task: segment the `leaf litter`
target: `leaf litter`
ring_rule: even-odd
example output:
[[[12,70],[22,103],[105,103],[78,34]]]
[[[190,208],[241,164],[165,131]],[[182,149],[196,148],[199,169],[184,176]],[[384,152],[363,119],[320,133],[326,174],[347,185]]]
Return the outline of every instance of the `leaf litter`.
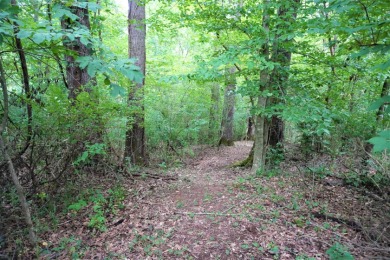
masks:
[[[45,232],[43,238],[48,247],[41,259],[66,259],[70,258],[91,259],[328,259],[327,250],[338,243],[357,259],[388,259],[390,255],[388,236],[389,222],[377,221],[380,216],[389,216],[388,207],[377,203],[357,190],[345,185],[328,185],[299,170],[299,162],[287,161],[281,165],[281,173],[274,176],[255,176],[247,169],[230,167],[233,163],[245,159],[251,149],[252,143],[248,141],[236,142],[233,147],[199,147],[196,157],[187,159],[184,166],[168,170],[166,174],[179,177],[175,182],[156,178],[150,179],[122,180],[123,186],[127,191],[127,196],[124,201],[124,208],[106,217],[107,231],[101,231],[88,227],[88,218],[92,208],[87,208],[84,213],[79,212],[77,216],[66,215],[61,219],[57,229]],[[382,230],[382,234],[371,234],[367,219],[376,225],[376,232]],[[342,221],[347,219],[358,226],[354,226]],[[111,186],[108,178],[106,186]]]

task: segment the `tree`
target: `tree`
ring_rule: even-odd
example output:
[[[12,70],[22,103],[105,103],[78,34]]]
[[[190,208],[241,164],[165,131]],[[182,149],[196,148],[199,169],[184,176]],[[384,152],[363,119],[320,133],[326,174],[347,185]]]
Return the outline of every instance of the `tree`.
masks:
[[[213,140],[214,136],[218,135],[217,134],[215,130],[219,127],[219,124],[218,124],[220,116],[219,117],[220,97],[220,88],[219,83],[212,83],[211,90],[211,103],[209,111],[209,125],[208,134],[209,140]]]
[[[3,65],[2,59],[0,56],[0,84],[2,89],[3,95],[3,100],[4,112],[2,120],[0,127],[0,148],[8,166],[8,170],[10,174],[17,191],[18,197],[21,204],[22,212],[23,215],[28,228],[29,234],[29,239],[32,245],[36,244],[37,240],[33,225],[30,211],[29,206],[26,200],[26,197],[17,175],[14,165],[10,156],[7,150],[6,143],[3,135],[6,131],[8,120],[8,92]]]
[[[71,39],[69,37],[64,39],[63,43],[66,48],[69,52],[65,57],[66,63],[67,86],[69,91],[69,98],[75,99],[82,86],[84,86],[91,80],[86,67],[82,68],[76,60],[79,57],[86,57],[91,55],[91,47],[86,44],[81,37],[76,37],[73,39]],[[78,17],[73,19],[70,16],[61,18],[61,25],[64,30],[68,30],[72,31],[78,29],[82,29],[88,31],[90,30],[90,25],[88,9],[88,5],[81,5],[77,2],[70,7],[71,13]]]
[[[234,114],[235,104],[235,99],[236,83],[235,74],[236,70],[235,66],[225,70],[225,80],[224,103],[221,126],[221,136],[219,141],[219,145],[234,146],[233,133]]]
[[[264,112],[268,104],[269,98],[265,95],[261,94],[257,98],[256,107],[259,111],[255,117],[255,139],[253,153],[254,151],[253,160],[252,171],[256,172],[259,169],[264,169],[265,165],[265,159],[266,147],[268,136],[269,123]],[[264,30],[267,37],[262,45],[262,49],[261,54],[263,58],[267,61],[269,61],[269,32],[270,21],[269,12],[270,14],[269,6],[269,2],[268,0],[264,2],[263,10],[262,25]],[[259,92],[263,93],[270,90],[270,72],[267,68],[260,71],[260,81]]]
[[[145,83],[145,79],[140,83],[136,84],[130,91],[128,99],[130,107],[131,106],[137,107],[133,116],[129,121],[128,126],[129,128],[126,133],[125,155],[125,159],[128,158],[131,164],[140,165],[144,165],[147,163],[146,152],[145,127],[144,126],[144,92],[143,87]],[[128,15],[129,23],[128,27],[129,43],[129,57],[137,59],[135,64],[140,67],[142,73],[145,75],[146,69],[145,70],[146,57],[145,40],[146,36],[145,13],[145,7],[140,1],[136,0],[137,1],[129,1],[129,10]]]

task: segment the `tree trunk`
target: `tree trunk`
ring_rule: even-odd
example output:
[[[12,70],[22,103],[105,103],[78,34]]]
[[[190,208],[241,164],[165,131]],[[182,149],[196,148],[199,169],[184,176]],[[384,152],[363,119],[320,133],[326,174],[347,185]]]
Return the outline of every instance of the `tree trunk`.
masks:
[[[81,68],[75,61],[77,57],[87,56],[91,56],[91,49],[85,45],[81,42],[79,37],[76,37],[76,39],[72,41],[69,39],[64,39],[63,43],[65,47],[71,53],[64,56],[67,63],[66,67],[67,83],[69,94],[69,99],[75,99],[80,91],[82,85],[86,85],[90,81],[90,77],[87,72],[87,68]],[[69,18],[63,19],[61,21],[61,28],[65,30],[74,29],[77,25],[78,27],[77,23],[90,29],[90,24],[88,10],[87,8],[81,8],[76,6],[72,6],[70,11],[78,17],[77,22],[73,21]],[[75,57],[73,53],[78,54]]]
[[[254,120],[252,116],[249,116],[247,122],[247,129],[246,134],[244,140],[254,140],[255,130],[254,124]]]
[[[33,131],[32,127],[33,119],[32,98],[32,91],[30,85],[29,78],[30,80],[27,64],[25,53],[21,40],[16,36],[19,31],[19,25],[15,22],[13,23],[14,31],[14,37],[18,55],[19,57],[22,70],[22,79],[23,87],[26,97],[27,103],[26,101],[27,121],[27,135],[25,147],[22,151],[26,151],[30,146],[32,141]],[[31,180],[33,185],[33,189],[35,190],[37,184],[34,171],[30,166],[29,172],[30,171]],[[16,0],[12,0],[11,3],[13,6],[17,6]]]
[[[213,142],[218,134],[219,112],[220,103],[219,105],[220,99],[220,87],[218,83],[214,83],[211,88],[211,102],[209,114],[209,126],[208,135],[210,141],[211,139]]]
[[[382,87],[380,98],[384,98],[384,97],[389,95],[390,85],[390,77],[388,76],[385,80]],[[384,102],[379,108],[376,114],[376,119],[379,124],[383,120],[385,112],[385,108],[386,106]]]
[[[128,129],[126,133],[125,158],[129,160],[131,164],[142,166],[147,164],[144,119],[144,89],[143,89],[145,78],[141,84],[137,84],[129,93],[129,105],[138,108],[131,119],[128,124]],[[146,34],[145,15],[145,6],[139,1],[129,1],[129,11],[128,15],[129,23],[128,29],[129,39],[129,58],[137,58],[136,65],[140,67],[142,73],[145,75],[146,52],[145,43]]]
[[[280,117],[273,115],[270,122],[269,133],[268,145],[271,147],[275,147],[279,144],[283,144],[282,143],[284,139],[284,122]]]
[[[235,97],[236,81],[235,76],[236,68],[232,67],[224,72],[226,72],[225,78],[226,86],[224,94],[224,104],[222,120],[221,125],[221,137],[219,141],[219,145],[234,146],[233,133],[234,114],[235,104]]]
[[[255,114],[255,134],[254,149],[252,171],[256,172],[265,168],[265,158],[268,136],[268,129],[269,125],[265,116],[264,113],[265,108],[269,105],[269,101],[267,97],[265,97],[260,94],[257,99],[256,107],[259,111]],[[260,73],[260,83],[259,90],[261,94],[265,90],[269,89],[270,85],[270,74],[269,70],[262,70]],[[264,1],[264,12],[262,20],[262,25],[264,30],[268,35],[269,29],[269,19],[268,10],[269,0]],[[261,55],[267,60],[269,60],[269,40],[268,38],[262,47],[262,51]]]
[[[273,51],[272,55],[271,60],[279,64],[280,64],[280,68],[273,72],[271,81],[277,91],[279,96],[271,100],[271,104],[283,103],[284,101],[281,97],[283,96],[286,90],[288,82],[289,74],[289,70],[292,56],[291,51],[286,50],[283,44],[288,44],[292,40],[286,40],[280,43],[279,37],[282,35],[276,35],[273,46]],[[278,115],[273,115],[270,123],[269,136],[268,144],[272,147],[276,147],[276,145],[283,143],[284,139],[284,121]],[[294,11],[292,14],[288,14],[289,9],[291,8],[290,3],[288,6],[282,5],[278,8],[278,16],[283,22],[292,23],[296,18],[298,12]],[[284,31],[288,29],[284,23],[280,23],[277,27],[278,31]],[[298,5],[301,0],[294,0],[295,4]],[[294,10],[297,10],[297,6],[293,6]]]
[[[0,148],[4,158],[8,165],[8,170],[10,174],[15,185],[19,200],[21,204],[22,213],[28,228],[29,234],[29,239],[32,245],[36,245],[37,239],[34,230],[29,207],[22,187],[17,176],[13,163],[8,153],[3,135],[6,130],[8,117],[8,93],[2,61],[0,56],[0,81],[3,94],[4,106],[4,112],[2,122],[0,126]]]

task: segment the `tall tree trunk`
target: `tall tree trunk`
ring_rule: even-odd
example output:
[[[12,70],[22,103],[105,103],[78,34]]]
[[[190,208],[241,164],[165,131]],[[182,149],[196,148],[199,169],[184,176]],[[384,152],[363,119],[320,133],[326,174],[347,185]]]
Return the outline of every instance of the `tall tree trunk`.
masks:
[[[75,99],[82,86],[87,84],[90,80],[90,77],[87,72],[87,68],[82,68],[75,62],[76,58],[73,53],[77,54],[78,57],[87,56],[91,56],[91,49],[85,45],[81,42],[79,37],[76,37],[76,39],[72,41],[69,39],[64,39],[63,43],[66,48],[70,51],[70,54],[67,54],[65,58],[67,63],[66,66],[67,84],[69,92],[69,99]],[[61,25],[64,30],[73,29],[78,25],[84,26],[88,29],[90,29],[90,23],[89,18],[88,9],[75,6],[70,7],[71,12],[77,16],[77,21],[73,21],[69,18],[63,19],[61,21]]]
[[[235,77],[236,67],[231,67],[230,69],[226,69],[225,81],[226,85],[224,95],[224,104],[222,120],[221,125],[221,136],[219,141],[219,145],[234,146],[233,134],[233,130],[235,102],[235,97],[236,81]]]
[[[220,99],[220,87],[218,83],[213,83],[211,87],[211,103],[209,113],[209,127],[208,134],[209,140],[213,140],[214,141],[218,133],[219,118],[219,114],[220,104],[219,105]]]
[[[31,145],[33,135],[33,131],[32,126],[33,120],[32,97],[32,91],[30,85],[29,78],[30,80],[27,64],[25,53],[21,40],[16,36],[19,31],[19,25],[15,22],[13,23],[14,29],[14,37],[18,55],[19,57],[22,70],[22,77],[23,87],[26,97],[27,124],[27,137],[25,147],[22,151],[26,151]],[[33,185],[33,189],[35,189],[37,184],[36,181],[35,174],[31,166],[29,170],[30,172],[31,180]],[[17,6],[16,0],[12,0],[11,3],[13,6]]]
[[[22,187],[17,176],[12,160],[8,153],[3,135],[6,130],[8,117],[8,92],[5,78],[5,74],[1,57],[0,58],[0,82],[3,94],[4,111],[2,122],[0,126],[0,148],[4,158],[8,165],[8,170],[10,174],[15,185],[19,200],[21,204],[22,213],[28,228],[29,234],[29,239],[32,245],[36,245],[37,239],[34,230],[29,207]]]
[[[279,69],[273,71],[271,82],[272,81],[273,86],[278,93],[279,97],[273,98],[271,101],[272,104],[283,103],[283,99],[281,98],[285,93],[287,87],[289,75],[289,71],[291,60],[292,52],[287,50],[283,45],[287,44],[291,42],[291,40],[286,40],[282,42],[279,39],[281,35],[276,35],[273,46],[273,50],[271,60],[281,65]],[[282,144],[284,140],[284,121],[278,115],[273,115],[270,123],[269,136],[268,144],[272,147],[274,147],[279,144]],[[289,14],[291,8],[290,3],[286,2],[287,6],[282,4],[278,9],[278,17],[282,22],[275,28],[279,31],[283,31],[288,30],[287,26],[292,23],[296,20],[298,4],[300,3],[300,0],[294,0],[293,13]]]
[[[141,166],[147,164],[146,151],[146,146],[144,122],[144,85],[145,77],[141,84],[137,84],[129,93],[129,105],[138,107],[131,120],[129,120],[128,127],[126,134],[125,155],[125,159],[128,158],[131,164],[139,165]],[[128,15],[129,23],[128,29],[129,41],[129,58],[137,58],[136,65],[140,67],[142,73],[145,75],[146,52],[145,45],[146,32],[145,17],[145,5],[140,1],[129,1],[129,11]]]
[[[260,94],[257,99],[256,108],[261,112],[257,112],[255,116],[255,136],[253,160],[252,171],[255,172],[260,169],[264,169],[265,165],[266,151],[268,136],[268,130],[269,124],[267,119],[263,113],[264,113],[265,108],[269,105],[269,101],[267,97]],[[270,88],[270,74],[269,70],[262,70],[260,73],[260,84],[259,89],[260,93]],[[268,10],[269,0],[264,1],[264,9],[262,21],[262,25],[264,30],[268,35],[269,29],[269,19]],[[269,40],[268,37],[262,47],[262,51],[261,55],[267,60],[269,60]]]

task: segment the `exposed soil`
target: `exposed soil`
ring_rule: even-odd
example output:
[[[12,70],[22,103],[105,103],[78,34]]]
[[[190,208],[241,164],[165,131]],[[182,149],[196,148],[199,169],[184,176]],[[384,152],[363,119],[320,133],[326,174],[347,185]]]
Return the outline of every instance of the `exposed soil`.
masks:
[[[196,157],[187,161],[184,166],[170,170],[161,170],[165,176],[178,176],[178,181],[167,181],[160,179],[139,179],[131,181],[122,180],[128,192],[123,209],[106,217],[107,231],[102,232],[91,229],[88,225],[91,209],[80,212],[75,216],[69,214],[59,221],[58,228],[46,232],[41,243],[47,250],[41,254],[43,259],[67,259],[71,258],[94,259],[301,259],[328,259],[327,251],[330,248],[339,248],[328,253],[345,257],[336,259],[348,259],[348,253],[358,259],[390,259],[389,228],[389,206],[364,195],[331,177],[320,179],[310,174],[305,173],[297,162],[288,161],[281,166],[283,170],[277,173],[272,173],[257,178],[246,169],[228,167],[236,162],[245,159],[251,148],[252,142],[237,142],[231,147],[199,147],[195,149]]]

